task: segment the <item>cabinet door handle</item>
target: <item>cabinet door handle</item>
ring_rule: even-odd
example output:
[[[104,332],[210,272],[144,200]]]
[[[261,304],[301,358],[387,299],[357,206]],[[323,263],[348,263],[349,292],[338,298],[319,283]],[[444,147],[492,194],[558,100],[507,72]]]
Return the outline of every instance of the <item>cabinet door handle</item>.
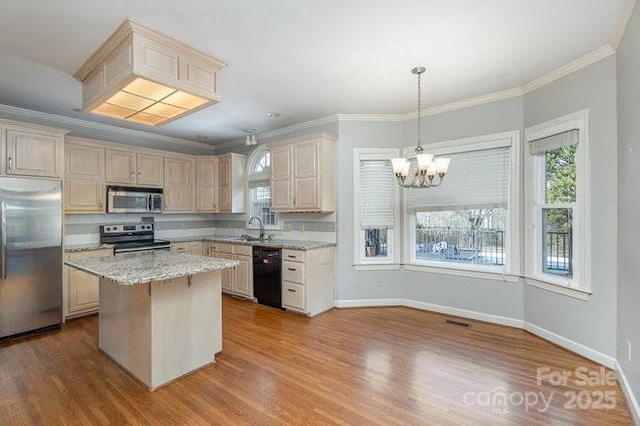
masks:
[[[8,157],[8,169],[11,170],[13,169],[13,164],[12,157]]]
[[[286,268],[290,271],[296,271],[296,269],[294,268]]]
[[[294,289],[288,289],[289,292],[294,292],[295,294],[296,290]]]

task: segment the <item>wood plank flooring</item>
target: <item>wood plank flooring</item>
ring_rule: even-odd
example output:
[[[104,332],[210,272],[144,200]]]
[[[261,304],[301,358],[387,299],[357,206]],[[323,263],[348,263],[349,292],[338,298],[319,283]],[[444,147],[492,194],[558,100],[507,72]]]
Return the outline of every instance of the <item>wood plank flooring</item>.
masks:
[[[85,425],[108,424],[125,425],[276,424],[403,425],[416,424],[471,425],[542,424],[565,425],[588,424],[608,425],[632,423],[621,388],[617,385],[580,384],[584,372],[601,380],[600,366],[521,330],[472,321],[469,329],[445,323],[443,315],[399,307],[334,310],[311,319],[224,296],[223,301],[224,347],[215,364],[152,393],[149,392],[97,350],[97,315],[67,322],[62,330],[17,341],[0,343],[0,425]],[[546,367],[548,374],[537,383],[537,369]],[[554,382],[564,370],[571,374],[564,383]]]

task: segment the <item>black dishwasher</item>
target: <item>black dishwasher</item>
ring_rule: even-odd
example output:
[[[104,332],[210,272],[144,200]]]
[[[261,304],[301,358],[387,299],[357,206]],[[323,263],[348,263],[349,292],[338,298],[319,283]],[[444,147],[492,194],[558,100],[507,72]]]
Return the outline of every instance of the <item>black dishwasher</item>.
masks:
[[[266,305],[282,309],[281,278],[281,249],[265,247],[253,246],[253,276],[254,294],[259,304]]]

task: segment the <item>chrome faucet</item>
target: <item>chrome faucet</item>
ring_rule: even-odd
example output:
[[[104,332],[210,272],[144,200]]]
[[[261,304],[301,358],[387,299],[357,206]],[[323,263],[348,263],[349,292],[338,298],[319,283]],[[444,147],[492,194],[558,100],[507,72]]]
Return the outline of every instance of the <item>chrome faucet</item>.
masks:
[[[248,224],[251,224],[254,219],[256,219],[259,221],[260,231],[260,241],[264,241],[264,235],[265,233],[263,224],[262,220],[258,217],[257,216],[253,216],[249,218]]]

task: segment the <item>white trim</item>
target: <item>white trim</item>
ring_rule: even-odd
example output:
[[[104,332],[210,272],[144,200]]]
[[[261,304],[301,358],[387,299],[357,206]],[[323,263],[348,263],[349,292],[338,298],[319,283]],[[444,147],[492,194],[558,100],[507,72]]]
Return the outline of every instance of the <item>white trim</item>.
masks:
[[[591,291],[579,288],[574,288],[559,284],[548,282],[538,278],[528,277],[524,277],[525,281],[527,285],[574,298],[585,301],[588,301],[593,292]]]
[[[413,300],[397,298],[399,299],[371,299],[349,300],[334,300],[334,307],[341,308],[384,307],[395,306],[400,306],[482,321],[517,328],[521,328],[543,339],[607,367],[617,369],[617,360],[613,357],[607,355],[533,324],[520,319],[507,317],[464,309],[451,307]],[[637,405],[637,401],[633,398],[633,402]]]
[[[400,306],[438,313],[492,323],[517,328],[523,328],[523,320],[469,310],[439,305],[408,299],[362,299],[360,300],[335,300],[335,307],[340,308],[380,307]]]
[[[484,271],[476,269],[464,269],[453,263],[449,266],[422,265],[411,263],[403,264],[403,268],[410,271],[423,272],[446,275],[460,276],[470,278],[475,278],[491,280],[514,283],[519,282],[521,276],[513,274],[505,273],[501,271]]]
[[[24,120],[30,122],[39,121],[37,122],[53,123],[57,126],[70,126],[74,128],[78,128],[104,132],[113,135],[124,135],[125,137],[138,138],[166,143],[183,147],[187,146],[215,152],[216,147],[209,144],[142,131],[125,128],[112,125],[52,114],[0,104],[0,116],[9,115],[16,117],[11,119]],[[73,129],[71,133],[73,136]]]
[[[532,91],[549,84],[582,69],[603,59],[616,53],[614,49],[608,44],[605,45],[555,69],[536,78],[522,85],[521,88],[524,95]]]
[[[619,384],[622,389],[627,401],[627,405],[632,416],[635,425],[640,425],[640,405],[627,378],[621,365],[618,360],[615,360],[615,368],[617,372]]]
[[[371,271],[392,270],[400,270],[401,265],[397,263],[390,263],[364,264],[354,264],[353,266],[355,270],[360,271]]]
[[[616,364],[616,360],[615,358],[590,348],[565,337],[559,335],[529,322],[525,321],[524,324],[524,330],[566,349],[593,361],[610,368],[615,369]]]
[[[415,113],[413,117],[408,117],[409,113],[389,114],[379,113],[381,114],[372,113],[370,114],[337,114],[336,116],[338,121],[369,121],[392,122],[405,121],[411,118],[416,118]]]
[[[627,26],[630,19],[632,15],[633,10],[637,0],[625,0],[621,8],[621,12],[613,35],[609,42],[612,49],[617,50],[623,38]]]

